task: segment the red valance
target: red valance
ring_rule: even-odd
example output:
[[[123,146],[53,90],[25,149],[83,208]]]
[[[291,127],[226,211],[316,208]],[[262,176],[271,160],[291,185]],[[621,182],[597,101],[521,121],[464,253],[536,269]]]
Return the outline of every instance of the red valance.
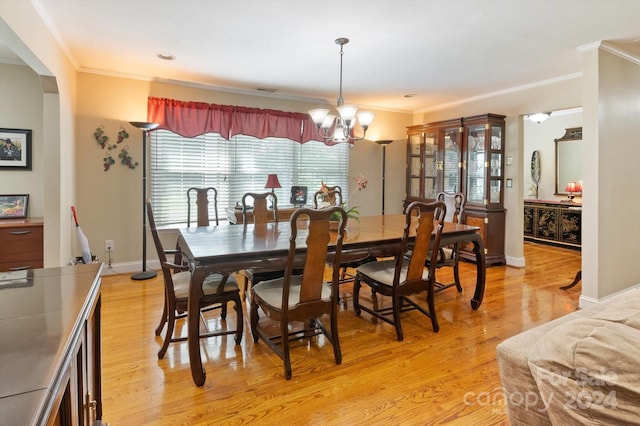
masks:
[[[308,114],[281,111],[275,110],[211,104],[199,102],[188,102],[163,98],[148,97],[148,121],[159,123],[159,129],[165,129],[186,137],[194,137],[207,133],[217,133],[227,140],[236,135],[240,134],[263,139],[269,137],[285,138],[302,143],[312,140],[321,141],[316,127]]]

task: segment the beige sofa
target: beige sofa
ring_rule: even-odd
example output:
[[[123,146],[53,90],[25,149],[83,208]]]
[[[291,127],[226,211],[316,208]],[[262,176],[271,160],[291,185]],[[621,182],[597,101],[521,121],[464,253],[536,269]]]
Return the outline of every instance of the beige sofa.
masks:
[[[512,337],[499,344],[496,350],[505,401],[511,425],[611,425],[640,424],[640,288],[633,288],[597,304],[570,314]]]

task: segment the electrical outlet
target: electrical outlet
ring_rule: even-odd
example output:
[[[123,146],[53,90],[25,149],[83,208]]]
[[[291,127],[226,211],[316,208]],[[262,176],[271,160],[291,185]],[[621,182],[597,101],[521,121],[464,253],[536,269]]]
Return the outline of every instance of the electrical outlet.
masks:
[[[105,249],[108,251],[113,251],[114,249],[114,240],[106,240],[105,243]]]

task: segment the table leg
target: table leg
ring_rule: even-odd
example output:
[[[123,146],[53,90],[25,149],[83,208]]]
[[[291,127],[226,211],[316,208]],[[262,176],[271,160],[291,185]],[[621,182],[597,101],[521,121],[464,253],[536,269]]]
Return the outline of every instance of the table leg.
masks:
[[[486,282],[486,269],[484,248],[482,239],[480,235],[476,233],[472,241],[473,245],[473,251],[476,256],[476,269],[477,267],[476,286],[474,296],[470,302],[472,309],[477,310],[480,306],[483,299]]]
[[[188,348],[191,372],[193,381],[197,386],[201,386],[205,383],[206,377],[206,373],[202,365],[200,349],[199,335],[200,307],[200,299],[202,296],[202,291],[201,284],[206,276],[206,272],[205,268],[195,268],[191,277],[188,301],[188,313],[187,317],[188,325]]]

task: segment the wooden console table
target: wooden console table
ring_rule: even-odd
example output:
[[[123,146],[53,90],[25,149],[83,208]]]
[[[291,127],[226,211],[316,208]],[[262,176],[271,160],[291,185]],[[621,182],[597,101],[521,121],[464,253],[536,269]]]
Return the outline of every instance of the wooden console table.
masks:
[[[227,219],[230,224],[243,224],[243,214],[242,210],[234,207],[230,207],[226,209]],[[278,208],[278,221],[283,222],[289,221],[290,217],[297,207],[287,206],[282,208]],[[248,219],[253,222],[253,212],[249,210],[248,215]]]
[[[12,425],[100,425],[102,416],[101,371],[101,342],[100,312],[101,308],[100,277],[102,263],[18,271],[0,273],[0,424]]]
[[[581,204],[571,202],[561,202],[546,200],[524,200],[524,239],[528,241],[541,242],[581,250]]]

